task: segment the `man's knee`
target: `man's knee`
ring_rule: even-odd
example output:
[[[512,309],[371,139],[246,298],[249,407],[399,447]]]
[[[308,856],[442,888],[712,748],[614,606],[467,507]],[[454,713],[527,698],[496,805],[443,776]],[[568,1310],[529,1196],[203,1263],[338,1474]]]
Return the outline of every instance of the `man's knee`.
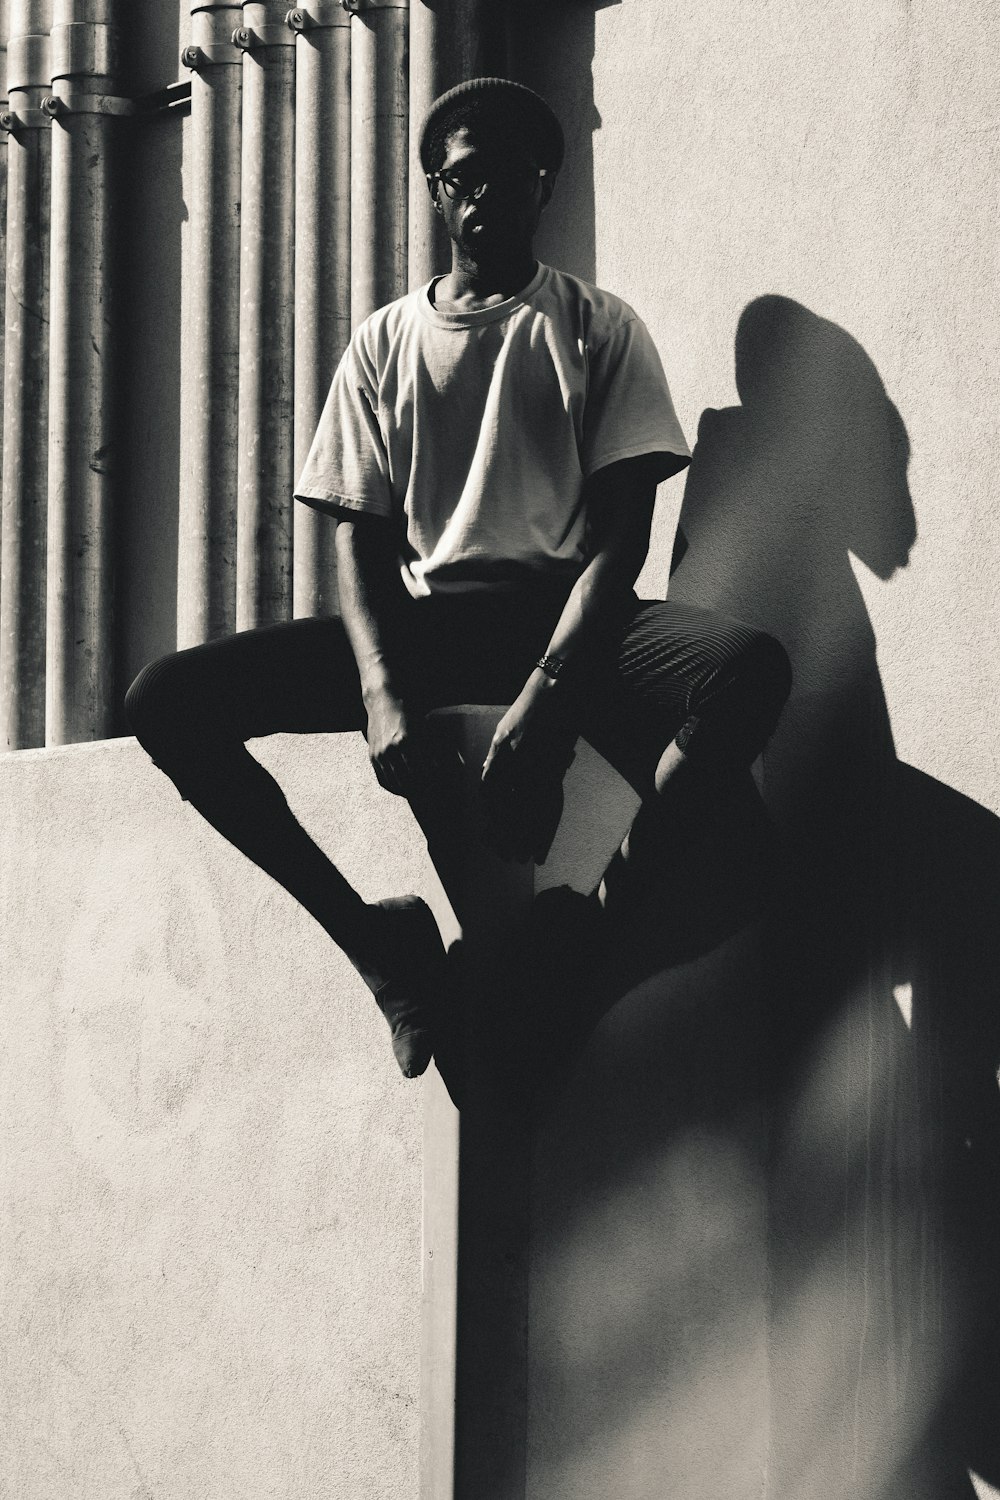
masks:
[[[767,703],[773,706],[775,719],[790,696],[793,678],[791,663],[787,651],[776,638],[764,632],[756,634],[747,652],[744,664],[745,669],[750,675],[756,689]]]
[[[191,683],[187,679],[181,655],[174,653],[155,660],[143,668],[132,683],[125,696],[125,708],[128,725],[139,742],[158,764],[190,739],[192,729],[200,719]]]

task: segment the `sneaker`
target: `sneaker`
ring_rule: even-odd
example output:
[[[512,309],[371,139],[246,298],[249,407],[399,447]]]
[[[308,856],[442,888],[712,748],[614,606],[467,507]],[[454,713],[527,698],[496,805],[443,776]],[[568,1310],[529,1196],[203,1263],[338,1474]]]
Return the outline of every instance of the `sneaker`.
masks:
[[[388,978],[374,989],[375,1000],[390,1028],[393,1053],[404,1076],[414,1078],[423,1074],[432,1059],[447,972],[447,958],[434,916],[425,901],[415,896],[387,899],[374,904],[384,917],[382,942]]]

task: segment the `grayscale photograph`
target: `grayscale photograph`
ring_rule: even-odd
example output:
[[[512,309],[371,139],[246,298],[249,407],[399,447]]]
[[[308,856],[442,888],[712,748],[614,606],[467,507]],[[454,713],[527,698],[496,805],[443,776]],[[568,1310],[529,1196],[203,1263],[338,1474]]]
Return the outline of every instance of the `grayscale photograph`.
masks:
[[[1000,319],[998,241],[1000,7],[978,0],[149,0],[0,0],[0,1496],[5,1500],[1000,1500]]]

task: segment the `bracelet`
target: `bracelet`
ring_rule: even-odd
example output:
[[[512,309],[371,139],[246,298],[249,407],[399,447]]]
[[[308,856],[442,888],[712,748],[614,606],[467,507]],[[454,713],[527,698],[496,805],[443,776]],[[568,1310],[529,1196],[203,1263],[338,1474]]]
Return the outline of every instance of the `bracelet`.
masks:
[[[564,666],[564,661],[559,657],[547,655],[543,655],[536,661],[535,666],[551,679],[556,680]]]

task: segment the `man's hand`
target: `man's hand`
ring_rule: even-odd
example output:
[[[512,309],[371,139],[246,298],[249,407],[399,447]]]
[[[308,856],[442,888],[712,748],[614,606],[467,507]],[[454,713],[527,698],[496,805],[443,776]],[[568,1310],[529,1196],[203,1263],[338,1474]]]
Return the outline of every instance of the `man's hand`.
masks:
[[[482,771],[483,838],[501,857],[524,862],[532,858],[541,863],[548,851],[562,812],[561,783],[572,756],[575,732],[570,729],[554,696],[555,684],[537,669],[496,728]]]
[[[373,695],[367,702],[368,720],[366,733],[370,760],[380,785],[394,795],[407,796],[413,792],[426,775],[428,764],[428,751],[424,739],[422,721],[414,722],[402,702],[387,688]]]

